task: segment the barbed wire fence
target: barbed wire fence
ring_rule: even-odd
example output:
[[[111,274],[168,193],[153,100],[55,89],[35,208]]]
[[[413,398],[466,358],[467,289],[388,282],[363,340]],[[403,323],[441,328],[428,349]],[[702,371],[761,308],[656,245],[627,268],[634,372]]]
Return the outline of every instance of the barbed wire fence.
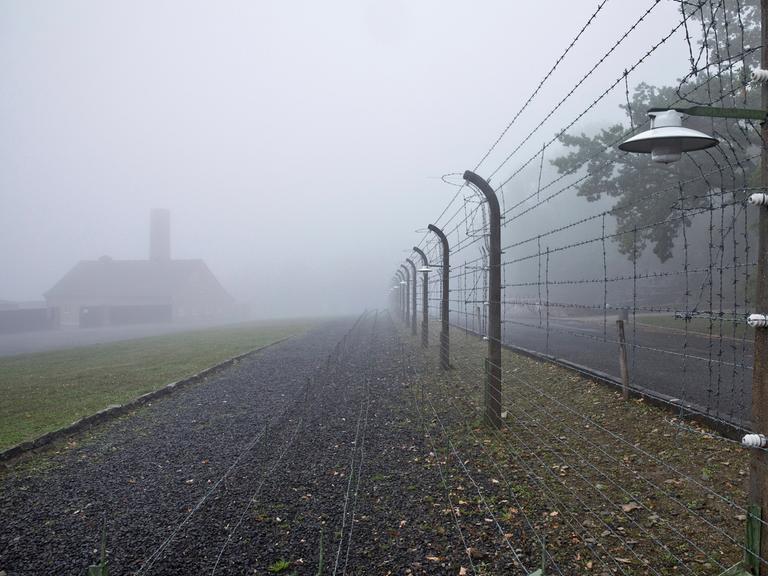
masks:
[[[616,385],[667,408],[661,412],[667,444],[680,446],[661,449],[647,438],[659,430],[626,429],[621,421],[571,405],[571,385],[560,376],[545,384],[520,367],[505,370],[499,386],[505,418],[499,428],[490,431],[506,456],[526,472],[530,490],[562,515],[564,526],[585,549],[582,561],[615,573],[722,573],[743,556],[754,574],[766,569],[765,547],[743,536],[744,530],[765,530],[766,520],[756,515],[744,488],[749,450],[733,439],[752,431],[753,330],[745,322],[755,306],[757,263],[757,212],[747,199],[766,190],[759,177],[760,159],[766,146],[757,121],[709,118],[699,125],[721,141],[718,147],[685,156],[670,168],[616,151],[618,143],[649,128],[647,107],[710,106],[759,107],[761,88],[749,80],[763,50],[759,3],[745,0],[681,0],[678,19],[627,63],[610,58],[629,43],[642,44],[640,29],[655,16],[660,2],[650,2],[582,76],[515,142],[507,142],[575,46],[599,20],[608,2],[601,2],[472,170],[485,173],[502,206],[502,248],[501,345],[526,355],[560,364],[589,378]],[[457,190],[435,221],[450,243],[449,317],[452,328],[489,340],[489,226],[486,200],[457,173],[442,177]],[[478,413],[470,395],[489,375],[459,347],[447,348],[456,374],[445,373],[451,392],[444,403],[427,394],[419,409],[437,425],[424,428],[433,443],[444,442],[442,465],[451,462],[476,487],[456,430],[478,434],[466,415]],[[687,65],[675,86],[656,88],[642,82],[644,71],[670,43],[680,50]],[[440,319],[442,254],[438,238],[426,232],[418,245],[427,255],[433,271],[428,275],[429,317]],[[546,537],[534,505],[516,497],[531,542],[542,544],[550,573],[567,573],[562,557],[546,551]],[[723,458],[725,478],[713,481],[709,462],[688,462],[683,447],[703,442],[712,458]],[[604,125],[605,106],[618,100],[627,117],[589,137],[573,133],[588,121]],[[597,70],[612,80],[585,97],[584,90]],[[576,95],[589,104],[567,117],[564,104]],[[527,575],[534,569],[515,553],[515,562]],[[626,374],[621,372],[620,350],[626,350]],[[488,453],[481,456],[497,466],[498,457]],[[439,347],[438,331],[432,329],[431,342]]]

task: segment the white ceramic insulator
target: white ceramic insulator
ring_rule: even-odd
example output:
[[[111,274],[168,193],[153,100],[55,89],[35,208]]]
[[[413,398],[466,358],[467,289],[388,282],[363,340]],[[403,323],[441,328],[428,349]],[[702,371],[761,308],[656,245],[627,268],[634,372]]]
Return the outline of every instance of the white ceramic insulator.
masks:
[[[758,83],[763,83],[768,82],[768,70],[760,68],[756,68],[752,70],[752,81]]]
[[[768,443],[768,438],[762,434],[746,434],[742,439],[742,445],[749,448],[761,448],[765,447]]]
[[[763,328],[768,327],[768,315],[764,314],[750,314],[747,320],[748,326],[755,328]]]
[[[758,206],[768,206],[768,194],[764,193],[754,193],[750,195],[748,200],[750,204]]]

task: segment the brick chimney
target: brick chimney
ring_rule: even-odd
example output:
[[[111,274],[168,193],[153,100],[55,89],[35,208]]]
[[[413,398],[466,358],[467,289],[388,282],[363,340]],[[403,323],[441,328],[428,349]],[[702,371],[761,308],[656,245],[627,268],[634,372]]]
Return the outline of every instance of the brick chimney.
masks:
[[[155,261],[169,261],[171,258],[170,233],[170,211],[166,209],[152,209],[151,214],[150,247],[150,260]]]

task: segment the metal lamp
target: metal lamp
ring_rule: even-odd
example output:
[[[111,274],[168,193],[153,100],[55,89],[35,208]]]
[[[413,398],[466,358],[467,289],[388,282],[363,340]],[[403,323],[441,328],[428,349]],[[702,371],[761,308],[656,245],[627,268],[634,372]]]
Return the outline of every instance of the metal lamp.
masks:
[[[631,137],[618,146],[620,150],[628,152],[645,153],[650,153],[653,161],[666,164],[674,162],[680,159],[683,152],[697,151],[712,147],[719,143],[718,139],[699,131],[683,127],[682,124],[681,111],[671,109],[669,110],[652,110],[647,114],[651,119],[651,129]]]

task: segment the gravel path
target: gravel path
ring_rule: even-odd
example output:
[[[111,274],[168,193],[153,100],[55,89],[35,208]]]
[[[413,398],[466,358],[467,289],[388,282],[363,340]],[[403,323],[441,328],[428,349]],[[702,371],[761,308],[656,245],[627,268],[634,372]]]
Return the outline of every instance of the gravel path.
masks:
[[[102,521],[106,519],[110,574],[317,574],[321,555],[324,574],[459,574],[469,559],[447,497],[451,477],[434,453],[414,403],[413,368],[388,314],[371,312],[356,321],[331,321],[307,334],[255,354],[205,382],[168,397],[6,472],[0,480],[0,566],[10,576],[26,574],[84,574],[87,566],[95,561]],[[469,516],[461,521],[482,524],[484,519]]]

